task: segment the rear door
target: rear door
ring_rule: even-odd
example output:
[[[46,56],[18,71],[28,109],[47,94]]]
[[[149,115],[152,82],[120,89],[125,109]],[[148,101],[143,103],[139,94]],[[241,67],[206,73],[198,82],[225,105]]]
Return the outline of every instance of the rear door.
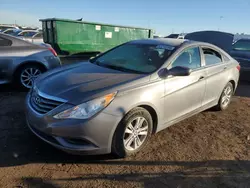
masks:
[[[205,69],[207,73],[206,80],[206,87],[205,96],[203,102],[203,106],[208,106],[216,104],[218,101],[223,89],[227,83],[228,81],[228,77],[229,73],[228,71],[230,68],[230,62],[228,62],[225,56],[218,50],[214,48],[210,47],[204,47],[206,46],[202,47],[202,53],[205,64]]]

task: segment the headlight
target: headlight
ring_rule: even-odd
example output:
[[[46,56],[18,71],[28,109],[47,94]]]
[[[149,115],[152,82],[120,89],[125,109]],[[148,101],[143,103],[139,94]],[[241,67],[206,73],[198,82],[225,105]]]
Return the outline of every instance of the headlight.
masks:
[[[54,116],[54,118],[59,119],[87,119],[91,117],[109,105],[114,98],[117,92],[115,92],[104,96],[87,102],[76,106],[70,109],[64,111]]]

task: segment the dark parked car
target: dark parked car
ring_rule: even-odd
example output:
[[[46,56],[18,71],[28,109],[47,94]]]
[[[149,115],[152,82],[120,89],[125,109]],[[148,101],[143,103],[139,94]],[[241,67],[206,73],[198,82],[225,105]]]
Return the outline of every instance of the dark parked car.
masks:
[[[175,39],[166,39],[154,39],[130,41],[96,57],[87,62],[68,66],[45,73],[35,80],[34,86],[27,96],[26,103],[26,114],[28,124],[33,133],[46,142],[58,148],[71,153],[84,154],[101,154],[113,152],[121,157],[135,153],[144,147],[151,135],[193,115],[209,108],[214,107],[219,110],[225,110],[229,105],[238,83],[239,73],[239,63],[221,49],[213,45],[205,43]]]
[[[241,39],[237,41],[233,44],[232,50],[230,53],[230,55],[234,58],[240,63],[241,67],[241,80],[250,81],[250,39]]]
[[[179,34],[171,34],[165,37],[166,38],[176,38],[176,40],[179,36]]]
[[[239,62],[243,70],[244,69],[250,69],[250,39],[240,39],[233,44],[231,53],[230,53],[232,57],[233,57]]]
[[[50,69],[55,68],[61,66],[61,62],[56,53],[51,47],[44,45],[39,45],[33,44],[9,35],[4,34],[0,34],[0,84],[2,84],[14,82],[25,88],[31,88],[33,84],[34,79],[35,79],[42,73]]]

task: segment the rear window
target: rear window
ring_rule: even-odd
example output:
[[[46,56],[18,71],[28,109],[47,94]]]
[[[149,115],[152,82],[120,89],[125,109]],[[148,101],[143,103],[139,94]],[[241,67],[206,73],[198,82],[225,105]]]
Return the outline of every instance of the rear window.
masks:
[[[42,38],[42,33],[37,33],[39,34],[34,35],[34,38]]]
[[[237,41],[233,46],[233,49],[236,50],[244,50],[249,51],[250,49],[250,39],[249,41],[247,40],[241,40]]]
[[[12,41],[10,40],[5,39],[0,37],[0,47],[9,46],[13,45],[12,44]]]
[[[222,57],[220,53],[212,49],[208,48],[202,48],[204,55],[206,66],[214,65],[217,64],[222,63]]]

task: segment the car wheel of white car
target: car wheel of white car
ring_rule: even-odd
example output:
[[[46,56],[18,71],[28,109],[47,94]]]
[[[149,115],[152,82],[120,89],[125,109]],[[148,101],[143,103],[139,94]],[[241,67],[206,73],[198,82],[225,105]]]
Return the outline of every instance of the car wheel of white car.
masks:
[[[218,110],[223,110],[227,109],[231,101],[234,91],[234,90],[233,86],[231,82],[229,82],[225,87],[223,90],[222,94],[221,95],[218,103],[216,107],[214,107]]]
[[[136,108],[132,110],[127,114],[125,116],[120,123],[117,128],[113,138],[112,148],[112,152],[120,157],[124,157],[135,153],[142,149],[146,144],[152,133],[153,124],[151,115],[150,114],[146,109],[139,107]]]
[[[34,81],[38,76],[42,74],[43,70],[38,66],[32,65],[28,65],[19,70],[16,77],[18,84],[19,85],[24,88],[27,89],[28,89],[32,88]]]

